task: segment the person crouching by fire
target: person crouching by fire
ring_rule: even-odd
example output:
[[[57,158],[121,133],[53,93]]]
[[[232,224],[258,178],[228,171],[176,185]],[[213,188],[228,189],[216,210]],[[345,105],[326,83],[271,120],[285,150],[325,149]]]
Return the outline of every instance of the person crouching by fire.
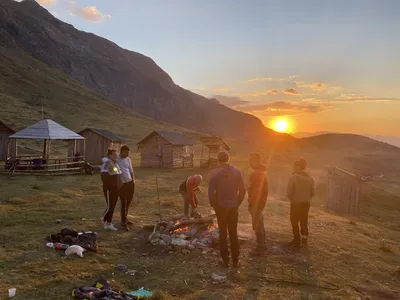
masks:
[[[202,180],[202,176],[198,174],[191,176],[181,183],[180,188],[179,186],[179,191],[182,196],[184,200],[184,215],[186,218],[199,216],[198,215],[197,210],[198,201],[196,193],[200,192],[199,185],[201,184]],[[190,215],[189,212],[189,208],[191,208],[190,211]]]

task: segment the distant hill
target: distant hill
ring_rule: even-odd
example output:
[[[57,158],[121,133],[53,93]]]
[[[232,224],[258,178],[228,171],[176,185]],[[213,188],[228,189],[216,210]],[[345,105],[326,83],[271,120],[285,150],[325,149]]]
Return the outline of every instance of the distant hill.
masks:
[[[184,89],[175,84],[170,76],[157,65],[151,58],[136,52],[126,50],[107,40],[93,34],[77,30],[72,26],[57,19],[33,0],[27,0],[19,2],[12,0],[2,0],[0,4],[0,44],[2,52],[16,57],[17,49],[21,49],[28,54],[52,67],[57,68],[72,78],[80,82],[92,90],[105,96],[102,98],[135,111],[154,120],[166,122],[198,131],[226,136],[239,137],[245,137],[261,135],[266,136],[277,136],[277,133],[264,127],[261,121],[254,116],[233,110],[219,103]],[[37,99],[30,100],[35,106],[39,103]],[[290,139],[289,135],[281,137]]]
[[[361,135],[375,140],[378,141],[393,145],[397,147],[400,147],[400,137],[389,136],[379,135],[373,135],[363,134],[365,135]],[[317,132],[298,132],[291,135],[297,138],[303,138],[317,136],[327,134],[333,134],[336,132],[321,131]]]
[[[301,144],[313,146],[323,149],[332,150],[358,149],[363,150],[386,151],[390,151],[400,152],[400,148],[383,142],[377,141],[368,137],[363,136],[354,134],[329,133],[298,139]]]

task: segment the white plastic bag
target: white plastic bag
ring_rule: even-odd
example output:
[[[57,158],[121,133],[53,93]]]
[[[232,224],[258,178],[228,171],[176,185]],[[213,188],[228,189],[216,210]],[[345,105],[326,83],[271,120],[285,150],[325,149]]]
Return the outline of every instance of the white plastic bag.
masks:
[[[68,256],[75,254],[81,257],[83,257],[83,252],[87,251],[86,250],[80,246],[76,245],[73,245],[66,249],[65,254]]]

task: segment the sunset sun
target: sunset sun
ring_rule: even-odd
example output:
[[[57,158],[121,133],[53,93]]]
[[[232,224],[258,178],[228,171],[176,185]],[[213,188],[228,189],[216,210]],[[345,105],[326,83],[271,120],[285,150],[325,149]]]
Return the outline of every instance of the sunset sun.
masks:
[[[280,132],[287,132],[289,125],[287,121],[282,119],[279,119],[278,121],[277,119],[273,125],[274,130]]]

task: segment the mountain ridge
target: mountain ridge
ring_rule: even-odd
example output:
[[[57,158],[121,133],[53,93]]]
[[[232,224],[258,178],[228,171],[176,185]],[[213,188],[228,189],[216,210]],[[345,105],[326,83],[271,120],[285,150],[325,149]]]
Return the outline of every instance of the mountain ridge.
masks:
[[[259,119],[252,115],[236,111],[216,102],[187,90],[175,84],[172,78],[155,63],[151,58],[136,52],[121,48],[115,43],[99,36],[78,30],[71,25],[60,21],[33,0],[18,2],[11,0],[3,0],[0,4],[0,45],[4,48],[20,48],[29,54],[50,66],[61,70],[66,74],[91,89],[102,94],[111,101],[152,119],[169,123],[205,133],[211,133],[224,136],[245,137],[263,135],[267,137],[274,136],[290,139],[291,137],[277,133],[265,127]]]

